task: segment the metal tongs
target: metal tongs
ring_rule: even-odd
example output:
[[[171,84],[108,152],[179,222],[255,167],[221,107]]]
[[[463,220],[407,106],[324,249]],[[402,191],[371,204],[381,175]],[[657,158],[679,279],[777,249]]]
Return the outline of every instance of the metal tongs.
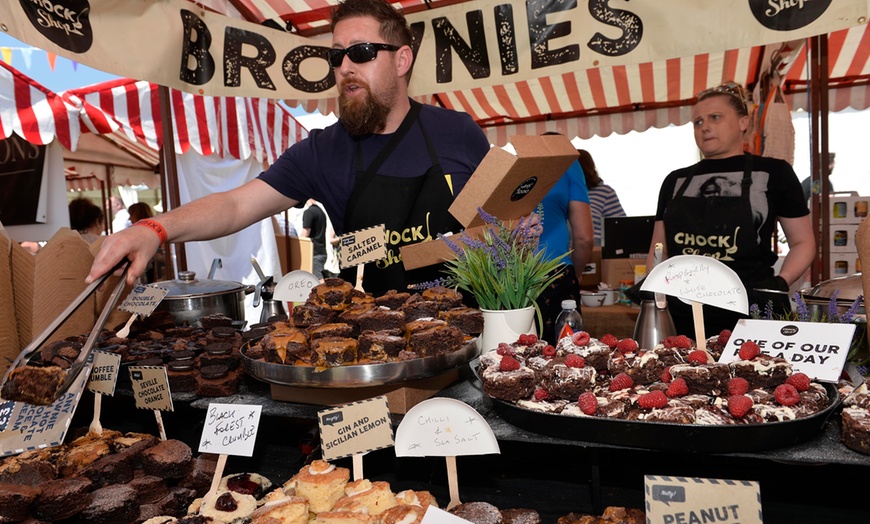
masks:
[[[128,261],[124,259],[111,270],[91,283],[68,305],[66,309],[21,351],[4,375],[2,385],[6,382],[14,371],[28,365],[32,356],[37,353],[45,342],[105,281],[118,270],[122,269],[121,275],[80,352],[76,359],[66,371],[63,381],[54,394],[52,403],[61,397],[69,388],[79,375],[88,359],[97,339],[114,308],[125,286],[127,271],[129,267]]]

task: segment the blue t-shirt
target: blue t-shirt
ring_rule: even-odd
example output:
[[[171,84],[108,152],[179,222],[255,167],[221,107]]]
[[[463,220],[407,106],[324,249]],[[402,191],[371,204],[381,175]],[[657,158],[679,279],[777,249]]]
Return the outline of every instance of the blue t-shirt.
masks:
[[[552,260],[567,252],[570,241],[568,225],[568,207],[570,200],[589,204],[589,197],[584,174],[579,162],[575,160],[566,172],[544,197],[539,207],[543,209],[543,231],[540,237],[539,249],[546,251],[546,260]],[[564,257],[561,262],[571,264],[571,257]]]
[[[287,197],[302,201],[313,198],[323,205],[332,221],[336,234],[344,233],[345,210],[354,187],[357,174],[357,143],[362,151],[363,169],[367,168],[389,140],[392,134],[373,134],[355,138],[349,135],[340,121],[322,130],[313,130],[308,138],[293,145],[285,151],[277,161],[258,177]],[[378,170],[378,174],[397,177],[421,177],[432,165],[420,124],[421,122],[430,139],[444,173],[451,176],[454,196],[460,191],[490,148],[489,141],[481,129],[468,114],[424,104],[418,118],[396,149]]]

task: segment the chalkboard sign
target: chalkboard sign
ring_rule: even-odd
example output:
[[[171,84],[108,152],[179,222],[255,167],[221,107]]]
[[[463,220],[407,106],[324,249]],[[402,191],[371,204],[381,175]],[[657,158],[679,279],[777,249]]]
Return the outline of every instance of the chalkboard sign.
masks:
[[[0,223],[6,226],[46,223],[45,211],[40,209],[40,201],[46,146],[33,144],[13,134],[7,139],[0,141]]]

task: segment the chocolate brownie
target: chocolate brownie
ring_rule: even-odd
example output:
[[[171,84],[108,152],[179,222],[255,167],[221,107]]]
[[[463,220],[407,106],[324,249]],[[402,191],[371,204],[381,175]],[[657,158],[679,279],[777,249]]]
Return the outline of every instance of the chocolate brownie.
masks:
[[[204,316],[199,319],[199,323],[204,329],[209,330],[220,327],[232,327],[232,323],[233,319],[221,313],[212,314]]]
[[[9,374],[0,391],[0,395],[4,400],[19,401],[34,405],[45,406],[53,404],[66,377],[66,371],[59,366],[48,366],[40,367],[27,365],[15,369]]]
[[[58,473],[53,455],[47,447],[46,449],[27,451],[17,456],[8,457],[0,463],[0,482],[36,486],[46,481],[57,479]]]
[[[121,454],[109,454],[101,458],[82,469],[81,475],[88,478],[92,481],[92,488],[95,489],[111,484],[124,484],[130,482],[133,478],[133,468],[131,464],[131,457]]]
[[[502,522],[504,524],[540,524],[541,520],[540,514],[535,509],[517,508],[515,509],[509,509],[501,510]]]
[[[408,292],[400,292],[396,290],[389,290],[380,297],[375,297],[374,301],[377,306],[385,307],[394,310],[398,310],[412,295]]]
[[[390,310],[382,307],[379,307],[356,317],[360,332],[369,330],[376,331],[395,331],[399,333],[404,329],[406,321],[404,312],[396,310]]]
[[[841,434],[841,440],[846,447],[853,450],[866,455],[870,455],[870,412],[866,408],[850,406],[842,408],[841,417],[842,421]]]
[[[408,342],[409,349],[415,352],[421,357],[426,357],[449,353],[460,349],[464,341],[464,337],[462,333],[458,328],[445,325],[415,332],[410,335]]]
[[[354,336],[354,329],[349,323],[337,322],[332,323],[327,323],[309,327],[308,330],[308,338],[310,342],[316,339],[328,337],[350,337]]]
[[[623,355],[618,353],[609,360],[608,369],[611,375],[614,376],[620,373],[626,373],[632,378],[635,384],[642,385],[647,385],[659,380],[666,366],[659,358],[659,355],[653,351],[645,351],[640,353],[636,353],[632,355]]]
[[[490,366],[481,373],[481,380],[484,393],[489,396],[510,402],[516,402],[530,397],[534,391],[536,386],[535,373],[530,368],[523,366],[516,370],[504,371],[500,370],[498,366]]]
[[[211,365],[200,368],[200,373],[196,377],[196,385],[195,392],[197,396],[204,397],[225,397],[235,394],[238,390],[240,378],[240,372],[237,370],[231,371],[226,366],[218,365]]]
[[[358,356],[359,361],[384,361],[397,358],[399,353],[406,348],[406,341],[404,337],[387,333],[368,330],[363,332],[359,335]]]
[[[128,485],[133,488],[138,494],[140,504],[151,504],[155,503],[168,494],[168,488],[166,483],[163,479],[156,476],[146,474],[138,476],[129,481]]]
[[[344,364],[352,364],[357,361],[358,349],[358,342],[356,339],[343,337],[326,337],[312,341],[312,349],[316,355],[316,360],[315,365],[319,367],[331,367],[340,366]]]
[[[479,309],[466,307],[460,307],[439,312],[438,318],[445,320],[448,324],[457,328],[465,334],[470,335],[479,335],[483,329],[483,314]]]
[[[217,465],[218,456],[213,454],[201,454],[193,459],[193,465],[189,473],[182,479],[178,482],[178,486],[192,489],[196,492],[196,496],[201,497],[207,493],[210,487]]]
[[[182,441],[174,439],[170,439],[160,442],[142,452],[141,458],[143,469],[146,474],[154,475],[166,479],[180,479],[190,472],[192,465],[192,452],[190,447]]]
[[[187,392],[191,392],[195,391],[196,382],[195,378],[197,374],[196,369],[196,362],[192,360],[178,361],[174,360],[167,363],[167,377],[171,392],[176,393]]]
[[[538,380],[543,388],[552,396],[558,399],[575,400],[581,393],[591,390],[595,383],[597,373],[595,369],[587,366],[581,367],[569,367],[566,363],[566,357],[559,357],[550,361],[539,373]]]
[[[139,501],[135,489],[128,485],[121,484],[102,487],[93,491],[91,503],[81,513],[81,519],[90,524],[131,524],[137,521],[139,514],[138,507]]]
[[[311,303],[326,306],[334,310],[339,311],[344,310],[351,301],[354,289],[352,285],[340,278],[325,278],[324,282],[314,287],[311,292],[307,301]]]
[[[46,482],[40,485],[41,492],[33,506],[33,515],[41,519],[52,521],[57,521],[69,518],[79,513],[87,507],[91,500],[90,492],[92,483],[89,479],[82,477],[70,477]]]
[[[462,304],[462,297],[460,293],[452,289],[441,286],[436,286],[431,288],[426,289],[421,292],[421,297],[425,300],[429,300],[437,302],[440,306],[441,311],[461,306]]]
[[[308,327],[314,325],[325,323],[334,322],[340,312],[325,305],[305,302],[294,307],[290,317],[295,327]]]
[[[749,383],[750,389],[759,388],[765,388],[772,389],[784,382],[792,372],[792,367],[785,359],[764,354],[760,354],[751,360],[739,360],[731,362],[730,365],[733,376],[745,378]]]
[[[163,514],[180,515],[184,514],[186,510],[196,497],[197,494],[195,490],[179,486],[175,486],[170,488],[167,494],[154,504],[159,507]]]
[[[720,395],[727,391],[727,384],[731,377],[731,369],[728,364],[714,363],[701,365],[683,364],[671,365],[669,369],[671,375],[674,379],[679,378],[683,378],[687,384],[689,394]]]
[[[407,322],[424,318],[437,318],[439,312],[441,307],[438,302],[430,300],[423,300],[419,294],[415,294],[405,303],[398,309],[405,314]]]
[[[37,487],[23,485],[0,483],[0,522],[17,522],[26,519],[29,513],[31,506],[40,494],[41,490]]]
[[[503,524],[503,519],[500,510],[495,506],[486,502],[466,502],[458,505],[447,511],[452,514],[475,524]]]

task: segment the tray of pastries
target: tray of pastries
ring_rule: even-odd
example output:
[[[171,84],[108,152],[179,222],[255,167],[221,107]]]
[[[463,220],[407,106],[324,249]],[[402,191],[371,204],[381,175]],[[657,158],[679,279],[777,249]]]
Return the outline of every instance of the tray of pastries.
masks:
[[[502,343],[498,349],[485,353],[472,365],[496,411],[504,420],[518,427],[554,437],[648,449],[713,453],[747,452],[789,446],[817,436],[841,401],[835,385],[815,382],[803,373],[795,372],[787,360],[761,353],[753,342],[741,347],[740,359],[729,363],[717,363],[730,331],[711,338],[700,348],[686,336],[668,337],[652,349],[642,349],[630,338],[619,340],[609,334],[597,340],[584,331],[561,339],[556,346],[523,334],[516,343]]]
[[[242,349],[242,366],[251,376],[269,383],[291,386],[320,387],[365,387],[406,382],[436,375],[467,363],[478,354],[477,338],[482,329],[483,319],[480,310],[463,306],[461,295],[453,290],[437,287],[413,293],[392,291],[377,297],[361,292],[342,279],[330,278],[314,288],[305,302],[294,307],[287,319],[269,323],[261,337],[247,342]]]

